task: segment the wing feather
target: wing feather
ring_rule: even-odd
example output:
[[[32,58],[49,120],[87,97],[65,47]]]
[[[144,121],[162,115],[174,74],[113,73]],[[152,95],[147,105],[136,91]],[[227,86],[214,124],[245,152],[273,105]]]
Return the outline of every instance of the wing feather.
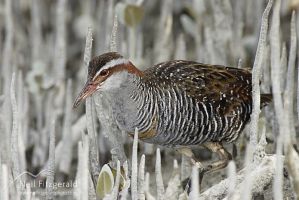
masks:
[[[227,115],[233,114],[236,108],[240,106],[243,102],[251,105],[252,100],[251,95],[252,86],[251,85],[251,72],[247,69],[232,68],[218,65],[208,65],[191,61],[176,60],[158,64],[144,71],[144,75],[143,79],[148,85],[165,89],[171,89],[171,87],[175,86],[186,92],[188,96],[199,102],[212,102],[220,114]]]

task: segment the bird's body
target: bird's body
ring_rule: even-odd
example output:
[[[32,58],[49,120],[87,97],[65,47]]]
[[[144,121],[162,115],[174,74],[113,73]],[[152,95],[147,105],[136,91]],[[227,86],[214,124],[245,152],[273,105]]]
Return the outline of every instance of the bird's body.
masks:
[[[139,138],[146,142],[173,147],[178,147],[202,144],[219,144],[226,142],[232,142],[236,140],[249,120],[252,108],[252,97],[251,74],[250,70],[203,64],[191,61],[176,60],[164,62],[156,65],[142,72],[137,69],[131,62],[122,60],[123,59],[119,54],[113,53],[108,53],[102,55],[91,61],[89,72],[89,81],[97,82],[97,87],[87,83],[86,88],[90,87],[101,90],[110,96],[113,115],[119,127],[129,133],[133,133],[136,127],[139,131]],[[271,100],[267,95],[262,96],[261,101],[263,105]],[[218,148],[219,145],[213,149],[210,145],[205,145],[212,150],[216,152],[222,149],[222,145]],[[86,96],[84,89],[80,96],[79,100]],[[225,152],[221,152],[220,157],[226,157]]]
[[[111,94],[112,105],[114,116],[120,127],[130,133],[137,127],[140,132],[139,138],[147,142],[152,143],[169,146],[180,146],[201,144],[208,141],[229,142],[233,141],[237,138],[247,122],[250,116],[252,103],[251,96],[251,73],[247,70],[208,65],[187,61],[178,60],[161,63],[145,71],[142,77],[134,75],[128,75],[128,79],[124,85],[113,91],[107,91]]]

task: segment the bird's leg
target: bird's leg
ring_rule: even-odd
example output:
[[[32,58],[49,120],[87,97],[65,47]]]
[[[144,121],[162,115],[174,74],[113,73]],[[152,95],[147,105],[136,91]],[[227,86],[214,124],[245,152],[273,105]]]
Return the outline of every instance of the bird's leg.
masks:
[[[178,151],[178,152],[184,155],[189,158],[190,158],[191,161],[193,165],[197,166],[198,168],[203,170],[204,168],[204,167],[200,161],[196,158],[195,157],[195,156],[191,149],[186,147],[182,147],[176,150]]]
[[[229,160],[233,159],[232,158],[231,154],[225,149],[221,143],[217,142],[208,142],[202,145],[206,147],[206,148],[217,154],[219,158],[219,160],[211,163],[206,166],[205,169],[204,173],[209,173],[225,167],[228,165]]]
[[[184,155],[189,158],[190,158],[191,162],[194,166],[198,167],[200,175],[204,173],[205,169],[205,168],[202,164],[195,156],[191,149],[186,147],[182,147],[176,150],[183,155]],[[188,178],[183,181],[182,182],[186,192],[189,193],[190,191],[190,187],[191,181],[190,183],[191,178],[189,175],[189,178]],[[201,186],[202,178],[203,176],[201,175],[200,176],[199,182]]]
[[[193,164],[198,167],[199,171],[200,186],[203,179],[203,175],[206,173],[210,173],[223,168],[227,166],[228,163],[232,158],[231,154],[225,149],[221,143],[217,142],[208,142],[202,145],[218,155],[219,159],[218,161],[212,162],[206,165],[203,165],[195,156],[190,148],[184,147],[177,149],[177,151],[186,156],[190,158],[192,163]],[[189,186],[189,182],[188,181],[187,186]]]
[[[232,157],[234,160],[237,156],[238,155],[236,143],[235,145],[233,142],[232,146],[233,144],[232,153]]]

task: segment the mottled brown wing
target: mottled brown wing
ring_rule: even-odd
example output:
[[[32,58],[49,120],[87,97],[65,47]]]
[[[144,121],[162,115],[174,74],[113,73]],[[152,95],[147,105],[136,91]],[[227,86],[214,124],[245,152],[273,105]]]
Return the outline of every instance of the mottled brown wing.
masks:
[[[146,81],[154,86],[158,86],[165,89],[176,86],[186,92],[191,97],[198,101],[205,102],[212,102],[221,114],[228,115],[232,114],[235,109],[243,103],[251,104],[252,99],[251,96],[251,72],[246,69],[231,68],[217,65],[208,65],[191,61],[175,60],[158,64],[144,72],[144,81]]]

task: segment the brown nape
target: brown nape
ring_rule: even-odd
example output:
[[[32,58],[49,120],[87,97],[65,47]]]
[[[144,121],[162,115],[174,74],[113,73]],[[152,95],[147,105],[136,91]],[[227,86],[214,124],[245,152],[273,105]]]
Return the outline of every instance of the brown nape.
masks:
[[[122,71],[128,71],[128,73],[134,74],[140,77],[141,77],[145,74],[142,71],[137,68],[130,62],[129,63],[116,65],[110,68],[109,70],[111,73],[111,74]]]

